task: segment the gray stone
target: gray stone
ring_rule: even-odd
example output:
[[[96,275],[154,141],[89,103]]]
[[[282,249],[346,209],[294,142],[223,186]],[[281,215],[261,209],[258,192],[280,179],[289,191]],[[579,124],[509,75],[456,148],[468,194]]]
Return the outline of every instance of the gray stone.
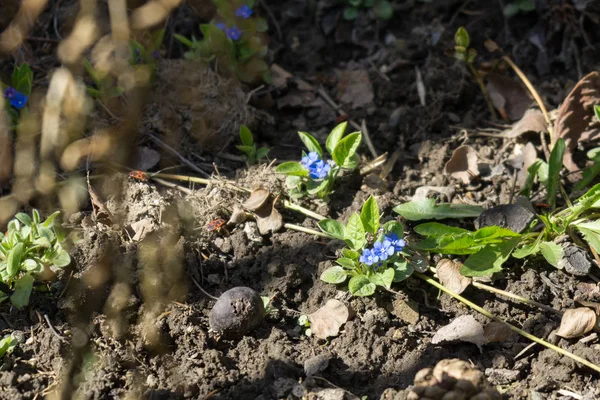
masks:
[[[508,205],[500,205],[489,209],[483,212],[474,222],[477,229],[489,226],[498,226],[503,228],[507,228],[515,232],[520,233],[527,229],[529,225],[535,216],[535,213],[523,206],[518,204],[512,204]]]
[[[586,276],[593,265],[588,255],[587,251],[575,245],[572,245],[565,248],[563,258],[559,261],[558,266],[559,269],[565,269],[566,272],[576,276]]]

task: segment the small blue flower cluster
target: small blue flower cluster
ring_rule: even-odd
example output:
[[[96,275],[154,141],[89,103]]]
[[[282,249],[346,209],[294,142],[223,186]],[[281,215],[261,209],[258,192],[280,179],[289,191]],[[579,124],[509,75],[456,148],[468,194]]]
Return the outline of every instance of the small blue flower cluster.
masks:
[[[380,242],[375,242],[372,249],[364,249],[362,254],[359,259],[360,262],[370,266],[386,260],[396,253],[402,251],[406,244],[405,240],[400,238],[394,233],[390,233],[384,237],[384,240]]]
[[[234,25],[229,27],[223,22],[216,23],[216,27],[225,32],[228,38],[232,40],[236,41],[240,39],[243,33],[238,27]],[[240,18],[245,19],[249,18],[253,14],[253,10],[247,5],[243,5],[235,11],[235,15]]]
[[[309,177],[313,179],[322,179],[326,178],[329,173],[334,162],[330,160],[326,162],[320,159],[318,153],[314,152],[310,152],[309,154],[305,156],[301,159],[301,163],[302,167],[309,171]]]
[[[22,109],[26,104],[28,100],[28,96],[22,93],[17,91],[16,89],[9,86],[4,92],[4,96],[8,99],[11,105],[12,106],[17,109]]]

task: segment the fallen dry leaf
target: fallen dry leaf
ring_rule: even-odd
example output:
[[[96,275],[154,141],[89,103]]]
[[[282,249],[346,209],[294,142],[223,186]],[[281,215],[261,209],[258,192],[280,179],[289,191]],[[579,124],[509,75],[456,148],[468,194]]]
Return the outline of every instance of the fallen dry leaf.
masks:
[[[372,103],[374,98],[373,87],[369,77],[368,72],[363,70],[353,71],[337,70],[338,81],[337,86],[337,95],[338,99],[341,103],[350,105],[354,109],[364,107]]]
[[[472,316],[468,315],[464,315],[457,318],[447,325],[438,330],[432,339],[431,344],[437,344],[442,342],[461,341],[473,343],[481,349],[486,342],[483,325]]]
[[[471,278],[465,277],[460,272],[463,263],[453,261],[449,259],[441,259],[436,266],[436,271],[438,278],[443,285],[454,293],[461,294],[471,283]]]
[[[324,339],[338,335],[340,328],[350,318],[350,309],[345,304],[338,300],[334,299],[329,299],[326,304],[315,312],[308,315],[308,317],[311,327],[312,334],[319,338]]]
[[[131,224],[128,228],[133,232],[132,241],[139,241],[143,239],[147,235],[155,230],[154,221],[150,218],[145,218]]]
[[[499,137],[508,138],[515,138],[525,133],[532,132],[540,133],[547,131],[547,125],[542,112],[537,109],[528,109],[521,119],[515,123],[514,123],[512,127],[498,135]]]
[[[246,221],[247,217],[247,214],[242,209],[237,206],[234,206],[232,214],[227,224],[232,224],[237,225],[242,223]]]
[[[418,321],[420,316],[418,303],[410,300],[395,299],[393,303],[391,312],[397,317],[403,321],[410,325],[415,325]]]
[[[479,176],[479,170],[477,160],[477,153],[471,146],[465,145],[454,150],[450,160],[445,165],[444,170],[446,174],[451,176],[456,179],[462,180],[463,183],[468,184],[473,177]]]
[[[575,301],[585,307],[592,309],[595,313],[596,315],[600,315],[600,303],[582,300],[575,297]]]
[[[489,73],[486,78],[488,82],[486,86],[490,99],[495,107],[500,113],[504,117],[512,121],[522,118],[525,112],[533,102],[527,92],[520,83],[506,76],[495,73]]]
[[[264,207],[256,211],[256,219],[260,235],[265,235],[269,233],[278,231],[283,226],[283,222],[281,214],[279,213],[274,206],[270,207],[270,213],[265,213],[262,211],[266,208]]]
[[[566,148],[563,163],[566,168],[570,171],[576,171],[580,169],[573,160],[573,152],[576,148],[578,143],[597,139],[600,135],[600,123],[594,116],[594,105],[600,104],[600,72],[592,72],[580,80],[565,99],[560,107],[559,107],[554,127],[554,134],[552,138],[552,146],[560,137],[565,140]]]
[[[263,188],[259,188],[253,190],[249,198],[241,205],[245,208],[251,211],[255,211],[264,206],[266,202],[270,197],[270,193],[267,189]]]
[[[576,338],[584,335],[594,328],[596,321],[596,313],[592,310],[586,307],[581,307],[579,308],[567,310],[563,315],[560,326],[555,335],[565,338]]]
[[[503,342],[507,340],[511,336],[513,332],[506,324],[497,321],[493,321],[484,326],[484,334],[486,343],[499,342]]]

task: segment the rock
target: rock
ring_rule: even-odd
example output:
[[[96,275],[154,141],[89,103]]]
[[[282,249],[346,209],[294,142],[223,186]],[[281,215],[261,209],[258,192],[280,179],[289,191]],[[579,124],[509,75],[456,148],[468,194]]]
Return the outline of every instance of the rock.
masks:
[[[534,212],[519,204],[511,204],[509,205],[500,205],[489,209],[483,212],[474,222],[477,229],[488,226],[499,226],[503,228],[507,228],[515,232],[520,233],[524,231],[529,225],[535,216]]]
[[[330,356],[322,354],[307,359],[304,363],[304,372],[307,377],[311,376],[323,371],[329,366]]]
[[[253,289],[246,287],[235,287],[222,294],[213,307],[210,314],[209,320],[210,328],[226,337],[240,337],[254,329],[262,322],[265,313],[263,301],[259,295]]]
[[[587,251],[575,245],[572,245],[565,248],[563,258],[558,263],[558,269],[565,269],[569,273],[576,276],[586,276],[591,268],[592,267],[592,263],[587,254]]]

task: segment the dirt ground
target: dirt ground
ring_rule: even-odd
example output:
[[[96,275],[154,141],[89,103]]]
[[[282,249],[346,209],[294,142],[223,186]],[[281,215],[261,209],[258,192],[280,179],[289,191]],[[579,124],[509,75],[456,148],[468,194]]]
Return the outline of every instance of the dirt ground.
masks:
[[[235,207],[246,201],[248,194],[226,185],[226,178],[244,189],[266,186],[275,194],[283,192],[283,180],[266,164],[247,168],[234,147],[239,123],[249,124],[260,144],[272,148],[269,159],[296,160],[302,149],[296,131],[312,132],[323,143],[339,117],[318,92],[304,89],[306,83],[329,94],[353,121],[365,121],[376,154],[397,152],[398,160],[384,181],[358,172],[342,176],[329,202],[304,200],[302,206],[343,222],[373,193],[385,219],[400,218],[390,210],[425,186],[446,188],[444,194],[432,193],[443,200],[489,207],[508,203],[514,178],[510,168],[498,168],[514,157],[514,149],[531,142],[542,155],[539,136],[529,134],[515,138],[480,136],[484,128],[500,128],[508,122],[492,119],[483,98],[467,69],[448,54],[457,27],[465,26],[482,61],[491,65],[497,56],[486,51],[483,41],[493,39],[530,79],[550,109],[556,108],[581,76],[600,68],[600,3],[562,0],[535,1],[539,10],[504,18],[500,1],[393,1],[394,19],[385,23],[364,12],[352,23],[341,18],[341,8],[328,1],[285,0],[256,7],[270,22],[269,60],[294,76],[286,83],[279,80],[256,90],[211,72],[190,73],[195,66],[180,60],[184,50],[171,34],[198,34],[198,24],[210,20],[210,11],[197,8],[201,1],[186,2],[174,11],[167,25],[163,58],[159,63],[157,85],[144,109],[136,145],[161,152],[160,168],[182,163],[155,138],[168,142],[200,169],[219,178],[209,185],[182,183],[183,190],[151,181],[139,181],[97,165],[112,178],[92,183],[112,217],[107,220],[98,217],[98,204],[87,203],[63,222],[71,232],[72,265],[44,292],[35,290],[29,307],[20,312],[8,304],[0,304],[0,335],[11,333],[23,338],[13,352],[3,357],[0,369],[0,399],[55,398],[59,390],[77,399],[343,399],[404,399],[418,371],[446,358],[465,359],[481,370],[507,399],[569,399],[565,389],[589,400],[600,398],[598,374],[516,335],[503,342],[486,345],[483,350],[470,343],[431,344],[432,335],[459,315],[471,314],[481,323],[488,320],[414,277],[396,287],[397,294],[380,291],[370,298],[355,297],[319,279],[321,272],[333,265],[337,243],[289,229],[262,236],[253,220],[210,232],[206,226],[217,218],[228,219]],[[55,55],[60,33],[67,32],[78,6],[71,1],[51,1],[18,54],[0,60],[0,71],[9,75],[13,62],[30,62],[36,75],[35,87],[46,91],[49,71],[60,64]],[[587,277],[575,277],[542,263],[512,263],[493,285],[559,309],[571,308]],[[259,327],[241,339],[224,339],[209,331],[208,315],[215,301],[202,291],[217,296],[234,286],[247,286],[272,299],[275,310]],[[600,364],[600,345],[552,336],[561,319],[541,310],[515,303],[471,287],[463,295],[499,316],[596,364]],[[330,298],[342,300],[356,313],[338,336],[327,341],[303,335],[297,321],[299,315],[314,312]],[[465,185],[442,172],[454,149],[470,144],[489,168],[480,178]],[[316,222],[294,211],[281,209],[284,221],[318,230]],[[315,376],[305,376],[305,364],[317,358],[328,365]],[[397,303],[412,304],[419,316],[407,323]],[[115,123],[106,113],[96,112],[89,123],[94,127]],[[209,125],[210,136],[193,137],[198,119]],[[198,172],[185,165],[169,172],[198,176]],[[363,164],[374,158],[365,144],[360,148]],[[420,78],[425,89],[426,106],[421,104],[417,84]],[[99,16],[108,6],[101,0]],[[130,169],[139,164],[132,155]],[[589,300],[600,300],[599,290]],[[516,80],[510,70],[502,73]]]

